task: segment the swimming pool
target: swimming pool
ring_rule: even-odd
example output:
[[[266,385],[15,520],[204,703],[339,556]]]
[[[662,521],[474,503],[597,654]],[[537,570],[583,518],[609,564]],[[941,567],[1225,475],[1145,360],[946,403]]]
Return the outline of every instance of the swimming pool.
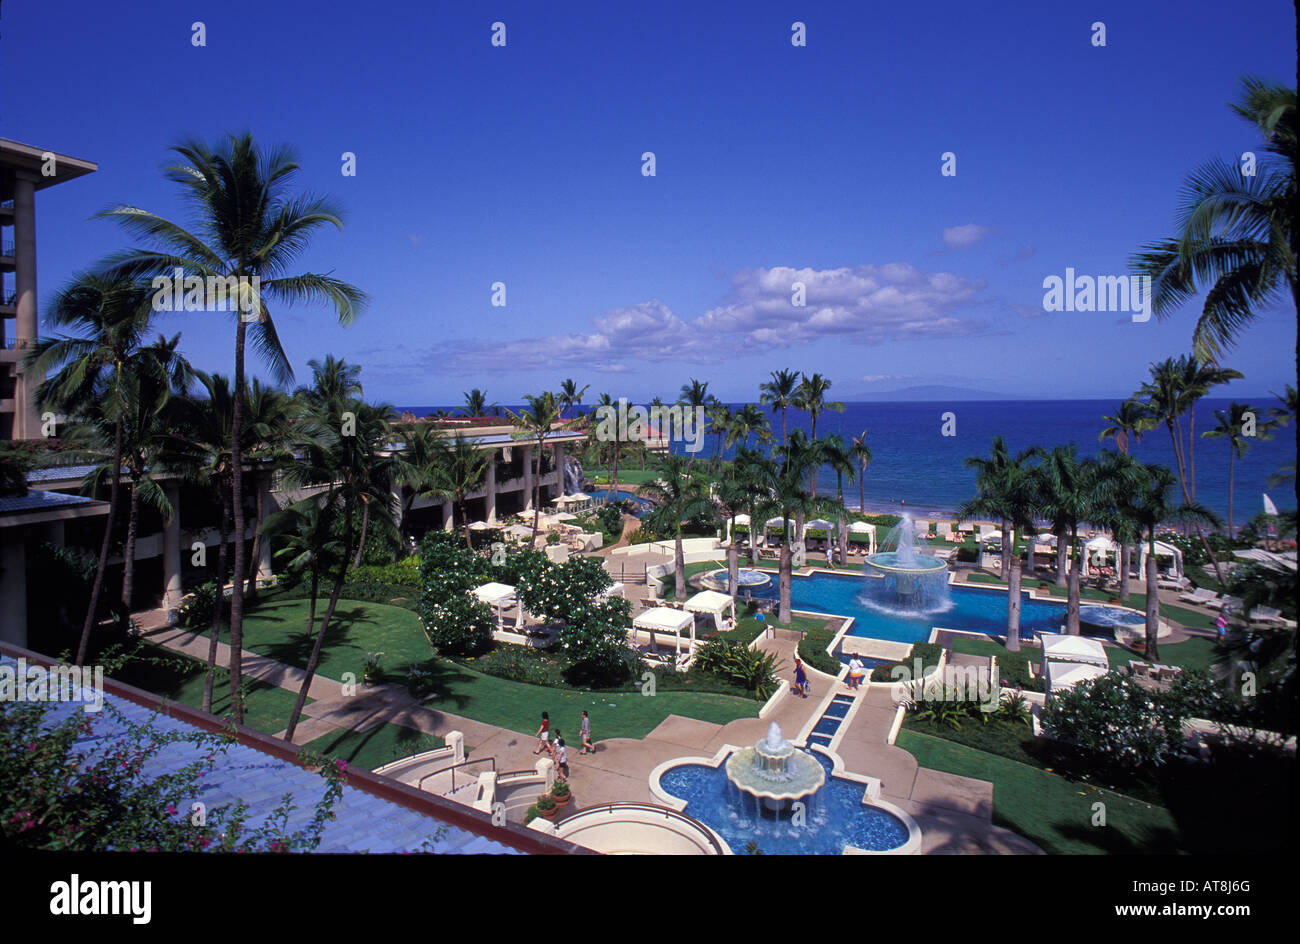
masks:
[[[777,816],[766,809],[760,814],[752,798],[743,797],[725,776],[725,761],[716,768],[701,764],[682,764],[665,771],[658,781],[662,790],[687,803],[683,812],[713,829],[726,840],[734,853],[742,854],[751,840],[764,854],[842,854],[845,846],[874,851],[887,851],[903,847],[910,839],[910,830],[902,820],[880,807],[863,804],[864,784],[831,776],[832,764],[827,756],[814,750],[813,755],[826,770],[826,783],[809,800],[803,825],[796,825],[787,812]]]
[[[926,641],[935,626],[956,630],[1004,633],[1006,625],[1007,591],[993,588],[985,589],[954,585],[950,587],[950,603],[944,610],[916,616],[895,610],[880,609],[862,595],[863,581],[871,578],[845,575],[815,574],[807,577],[794,577],[791,588],[791,602],[794,609],[855,617],[849,635],[903,642]],[[1058,632],[1065,622],[1066,606],[1064,602],[1030,599],[1029,593],[1022,591],[1021,636],[1047,632]],[[1084,604],[1081,608],[1081,622],[1097,625],[1130,625],[1142,618],[1123,608]],[[771,584],[756,591],[755,596],[775,599],[780,591],[775,577]]]
[[[629,501],[634,503],[641,509],[634,513],[638,519],[653,510],[653,504],[633,493],[619,489],[615,491],[608,489],[603,489],[590,492],[593,498],[603,501]]]

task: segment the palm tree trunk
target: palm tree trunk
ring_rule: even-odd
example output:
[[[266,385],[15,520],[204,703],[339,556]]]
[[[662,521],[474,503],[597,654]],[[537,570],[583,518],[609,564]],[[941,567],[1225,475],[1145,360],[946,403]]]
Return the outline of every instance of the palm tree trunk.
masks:
[[[732,532],[732,538],[728,551],[728,582],[729,592],[734,606],[738,593],[739,551],[737,537],[735,533],[735,518],[734,513],[731,520]]]
[[[245,539],[246,520],[243,502],[244,480],[242,438],[244,404],[246,323],[242,310],[237,317],[237,324],[231,422],[232,508],[234,544],[230,622],[230,677],[232,713],[235,724],[243,724],[244,708],[242,691],[243,589],[247,569]]]
[[[1120,570],[1119,583],[1119,597],[1121,601],[1127,601],[1130,596],[1130,578],[1131,556],[1132,552],[1131,545],[1126,541],[1121,541],[1119,552],[1119,566]]]
[[[473,550],[468,518],[466,509],[464,495],[458,497],[456,503],[460,514],[466,542],[468,549]]]
[[[1010,558],[1014,551],[1014,545],[1013,536],[1010,532],[1008,521],[1004,518],[1001,522],[1002,528],[1003,545],[1001,558],[1000,577],[1003,581],[1009,580],[1010,570]]]
[[[540,501],[540,483],[541,453],[544,443],[543,437],[539,436],[536,457],[534,461],[534,477],[533,500],[534,508],[533,539],[535,543],[539,531]]]
[[[260,569],[260,557],[263,538],[260,534],[264,518],[260,473],[254,473],[253,484],[253,491],[256,497],[255,514],[255,531],[252,546],[250,552],[250,571],[247,582],[247,598],[250,602],[255,604],[257,600],[257,579]]]
[[[791,601],[792,563],[789,542],[784,542],[780,553],[779,574],[779,597],[778,624],[787,625],[791,622]]]
[[[347,572],[347,562],[352,550],[351,515],[352,509],[350,501],[344,518],[348,522],[345,540],[345,550],[340,559],[338,572],[335,578],[326,612],[313,642],[313,646],[301,687],[294,705],[284,739],[291,742],[318,665],[323,642],[336,607]],[[315,604],[315,575],[313,575],[313,588],[311,609],[309,619],[314,620]]]
[[[134,559],[138,529],[138,520],[139,502],[138,497],[139,479],[133,474],[128,505],[128,521],[123,558],[123,579],[121,599],[125,616],[128,620],[133,608],[134,574]]]
[[[230,531],[231,503],[228,489],[222,488],[220,528],[220,540],[216,580],[216,594],[210,628],[210,633],[202,708],[206,712],[211,713],[221,619],[224,607],[224,585],[226,580],[227,558],[227,547]]]
[[[360,567],[365,547],[368,532],[369,514],[369,502],[363,502],[363,513],[360,536],[357,549],[353,561],[353,567]]]
[[[1077,524],[1071,528],[1071,548],[1074,553],[1070,569],[1067,595],[1066,630],[1071,635],[1080,635],[1079,617],[1081,572],[1083,555],[1077,550]]]
[[[1021,568],[1020,563],[1017,558],[1010,567],[1007,618],[1007,636],[1006,647],[1009,651],[1016,652],[1020,650],[1021,583]]]
[[[106,517],[98,562],[76,657],[76,665],[83,665],[86,657],[91,629],[95,625],[99,602],[101,596],[111,542],[119,489],[119,475],[121,464],[123,422],[120,416],[115,423],[113,464],[111,468],[110,479],[109,510]]]
[[[860,512],[865,512],[865,485],[864,481],[865,471],[865,466],[861,466],[859,471],[860,493],[860,503],[859,508]]]
[[[1152,662],[1159,660],[1158,650],[1159,603],[1158,590],[1158,567],[1156,566],[1154,529],[1153,525],[1150,535],[1149,553],[1146,570],[1146,655]]]
[[[684,553],[680,523],[676,531],[674,554],[675,572],[675,593],[677,601],[685,601],[686,587]]]
[[[1067,569],[1068,565],[1067,554],[1069,549],[1064,534],[1057,534],[1057,570],[1055,584],[1059,587],[1064,587],[1067,583]]]
[[[839,560],[841,567],[847,567],[848,562],[847,557],[848,531],[847,520],[842,510],[838,516]]]

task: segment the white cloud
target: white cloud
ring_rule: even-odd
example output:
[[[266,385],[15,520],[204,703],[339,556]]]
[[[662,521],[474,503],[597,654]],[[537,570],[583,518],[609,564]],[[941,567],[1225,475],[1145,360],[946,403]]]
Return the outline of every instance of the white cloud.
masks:
[[[468,373],[491,369],[538,370],[580,364],[601,372],[627,372],[626,361],[713,363],[731,354],[796,346],[829,337],[860,343],[982,334],[989,330],[984,321],[960,316],[960,310],[984,288],[984,282],[941,272],[924,272],[905,262],[821,270],[785,267],[748,269],[734,275],[730,300],[692,321],[684,321],[659,300],[611,309],[591,320],[594,331],[498,342],[474,341],[448,344],[439,351],[450,371]],[[791,299],[795,282],[803,283],[805,306],[795,308]]]
[[[972,223],[958,226],[948,227],[943,230],[943,240],[946,246],[951,249],[964,249],[974,245],[983,240],[993,229]]]

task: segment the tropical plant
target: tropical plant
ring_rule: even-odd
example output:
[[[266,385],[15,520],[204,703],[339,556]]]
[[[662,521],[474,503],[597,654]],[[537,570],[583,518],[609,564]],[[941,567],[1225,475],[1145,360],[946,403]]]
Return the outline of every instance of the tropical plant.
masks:
[[[845,407],[843,403],[836,401],[827,401],[826,395],[832,385],[831,381],[818,373],[801,375],[801,379],[796,395],[796,403],[799,408],[808,412],[810,417],[810,428],[809,439],[813,441],[817,440],[817,422],[819,415],[827,410],[843,413]],[[813,498],[817,496],[817,485],[816,470],[811,470],[810,491]]]
[[[554,394],[546,392],[540,395],[525,395],[527,409],[518,413],[506,410],[516,428],[515,439],[534,439],[534,485],[532,499],[534,540],[539,532],[540,508],[540,488],[542,453],[545,446],[545,438],[559,418],[560,410]]]
[[[787,409],[798,406],[799,372],[785,369],[771,372],[771,379],[760,386],[760,403],[774,410],[779,410],[781,415],[782,447],[786,446],[788,441],[787,430]]]
[[[673,529],[675,544],[675,591],[678,599],[684,599],[686,590],[685,565],[682,538],[682,522],[701,514],[712,512],[713,508],[704,479],[691,468],[690,461],[679,455],[667,454],[662,457],[657,465],[658,479],[644,486],[643,493],[657,504],[656,520],[670,523]]]
[[[1249,405],[1233,401],[1227,410],[1215,410],[1214,415],[1217,421],[1215,428],[1202,432],[1202,439],[1226,439],[1229,448],[1228,503],[1227,528],[1229,536],[1235,534],[1233,509],[1235,486],[1235,460],[1243,458],[1253,441],[1266,441],[1272,438],[1270,421],[1259,419],[1259,411]]]
[[[246,341],[249,337],[278,380],[287,381],[292,372],[278,336],[267,300],[289,305],[324,302],[334,310],[340,324],[349,325],[363,308],[367,296],[354,286],[327,274],[292,272],[315,232],[326,225],[342,229],[341,213],[326,199],[295,195],[288,189],[299,167],[290,148],[261,149],[250,135],[230,136],[213,148],[201,140],[190,140],[172,148],[182,161],[165,169],[166,178],[180,187],[197,212],[198,226],[194,231],[138,206],[118,205],[98,214],[118,221],[130,234],[149,240],[157,249],[130,249],[105,261],[107,274],[143,278],[171,275],[176,268],[196,277],[220,279],[227,284],[258,287],[257,292],[237,293],[233,389],[244,390]],[[242,656],[243,592],[247,565],[244,541],[234,542],[233,585],[239,590],[232,595],[230,614],[230,679],[234,721],[243,723]],[[244,414],[242,398],[235,398],[232,423],[232,501],[234,534],[245,534],[243,434]]]
[[[1130,453],[1130,441],[1135,445],[1141,442],[1143,434],[1156,426],[1159,420],[1151,415],[1143,402],[1135,397],[1131,397],[1117,406],[1113,415],[1106,415],[1101,418],[1110,425],[1104,428],[1098,438],[1099,442],[1103,442],[1113,438],[1121,453]]]
[[[568,410],[570,420],[574,418],[574,405],[581,405],[582,398],[591,385],[583,385],[580,389],[574,379],[566,379],[562,382],[558,397],[560,404]]]

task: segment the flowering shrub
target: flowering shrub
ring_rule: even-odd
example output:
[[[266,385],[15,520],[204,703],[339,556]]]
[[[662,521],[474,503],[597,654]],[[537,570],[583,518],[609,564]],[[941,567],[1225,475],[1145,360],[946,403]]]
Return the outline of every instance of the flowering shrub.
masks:
[[[1129,769],[1159,766],[1181,753],[1185,742],[1183,724],[1188,718],[1211,711],[1215,690],[1203,673],[1185,672],[1165,691],[1148,689],[1131,676],[1112,671],[1106,675],[1081,682],[1070,689],[1054,695],[1046,704],[1041,718],[1044,729],[1050,736],[1073,743],[1086,754]]]
[[[191,812],[201,781],[232,742],[228,736],[191,731],[161,731],[150,722],[133,723],[108,703],[99,716],[77,711],[58,721],[51,717],[52,704],[0,702],[0,837],[25,848],[79,851],[182,851],[285,852],[314,850],[341,794],[345,770],[331,761],[321,765],[327,786],[307,827],[289,834],[286,823],[295,806],[289,793],[259,827],[249,829],[247,804],[239,803],[207,809],[199,822]],[[144,766],[168,746],[184,742],[205,749],[205,753],[176,769],[148,780],[143,773]],[[111,737],[88,752],[84,741],[103,720],[114,727]]]

